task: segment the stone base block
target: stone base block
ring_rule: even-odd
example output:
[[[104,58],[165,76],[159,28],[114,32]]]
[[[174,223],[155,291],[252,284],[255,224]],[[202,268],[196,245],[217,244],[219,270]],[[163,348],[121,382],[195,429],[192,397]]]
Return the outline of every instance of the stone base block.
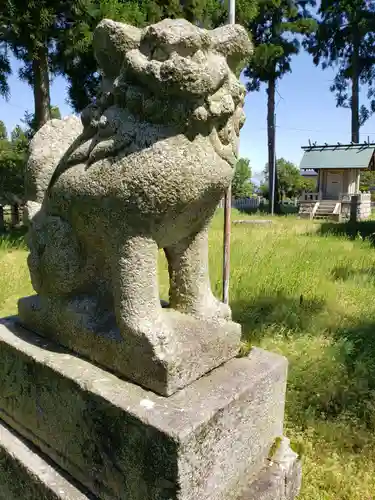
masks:
[[[146,388],[165,396],[170,395],[237,355],[239,350],[241,333],[241,326],[231,321],[221,320],[203,321],[167,308],[161,310],[161,327],[160,337],[165,338],[162,350],[155,345],[155,339],[149,339],[150,332],[156,338],[157,331],[146,330],[135,337],[129,332],[125,339],[120,333],[114,313],[103,311],[99,313],[97,303],[91,298],[72,299],[68,302],[61,299],[41,297],[37,295],[20,299],[18,306],[20,320],[25,327],[58,343],[113,372]]]
[[[94,496],[84,491],[62,472],[58,470],[56,466],[40,455],[33,447],[0,421],[0,500],[95,500]]]
[[[99,500],[98,498],[84,490],[70,477],[61,471],[45,457],[40,454],[36,449],[4,424],[0,422],[0,500]],[[280,460],[269,461],[268,465],[264,468],[256,479],[255,478],[235,500],[294,500],[299,493],[301,478],[301,465],[295,454],[287,447]]]
[[[252,477],[256,477],[263,468],[275,439],[282,435],[287,365],[285,358],[254,348],[248,357],[231,360],[172,396],[167,398],[149,392],[134,384],[126,382],[57,346],[53,343],[19,327],[13,319],[0,323],[0,417],[91,492],[102,500],[224,500],[237,499]]]

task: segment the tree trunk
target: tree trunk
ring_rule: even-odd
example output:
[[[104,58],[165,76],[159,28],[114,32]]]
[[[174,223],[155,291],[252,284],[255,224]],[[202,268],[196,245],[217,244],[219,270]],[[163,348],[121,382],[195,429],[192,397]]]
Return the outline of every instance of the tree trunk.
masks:
[[[275,213],[279,213],[278,192],[277,176],[275,160],[275,140],[276,136],[275,123],[275,103],[276,81],[275,79],[269,79],[267,92],[268,96],[267,111],[267,122],[268,144],[268,166],[269,170],[268,174],[269,188],[269,213],[272,209],[272,193],[274,189],[274,209]]]
[[[49,75],[48,52],[47,47],[41,46],[38,50],[36,55],[32,61],[33,77],[34,107],[35,105],[35,132],[39,129],[51,118],[50,109],[50,86]]]
[[[359,127],[360,129],[359,120],[359,42],[359,35],[355,27],[354,29],[353,38],[352,72],[352,87],[351,110],[351,140],[355,143],[359,143]]]

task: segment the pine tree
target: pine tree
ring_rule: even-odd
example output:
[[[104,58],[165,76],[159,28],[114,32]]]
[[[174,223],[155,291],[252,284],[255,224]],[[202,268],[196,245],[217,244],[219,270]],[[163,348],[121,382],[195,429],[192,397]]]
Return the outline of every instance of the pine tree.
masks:
[[[18,75],[32,87],[34,96],[35,119],[38,129],[50,118],[50,84],[51,56],[53,52],[56,39],[64,29],[67,12],[71,9],[72,1],[46,0],[0,0],[0,44],[3,49],[0,59],[0,89],[3,81],[3,94],[7,92],[6,76],[10,68],[8,55],[5,49],[10,49],[15,57],[24,63]]]
[[[267,85],[267,116],[269,183],[269,192],[272,192],[274,172],[275,174],[275,192],[276,198],[278,192],[277,183],[277,173],[275,167],[275,98],[277,81],[283,77],[286,73],[291,72],[291,66],[292,56],[299,53],[301,44],[299,35],[306,35],[315,29],[316,24],[308,9],[315,4],[314,0],[259,0],[258,7],[258,14],[249,26],[255,49],[244,75],[249,79],[247,86],[249,91],[259,91],[262,82]],[[279,211],[279,202],[275,199],[275,212]]]
[[[139,26],[143,25],[145,21],[144,3],[135,1],[107,0],[82,0],[74,2],[63,35],[59,37],[53,59],[53,70],[68,79],[68,94],[70,103],[75,111],[79,112],[94,99],[100,80],[96,60],[93,53],[92,47],[93,31],[102,19],[106,18]]]
[[[2,40],[4,35],[3,34],[4,28],[1,23],[1,14],[0,17],[0,96],[8,99],[9,95],[9,87],[7,79],[11,72],[11,68],[9,60],[9,56],[6,44]]]
[[[359,129],[375,109],[375,90],[373,85],[375,76],[374,66],[375,62],[375,2],[367,0],[322,0],[319,12],[318,30],[307,39],[305,44],[308,51],[313,57],[314,63],[324,69],[328,67],[339,67],[333,85],[329,88],[335,93],[337,106],[351,109],[351,138],[353,142],[359,142]],[[371,100],[370,110],[365,106],[359,104],[359,93],[361,84],[370,84],[370,90],[368,96]]]
[[[40,128],[45,122],[51,118],[50,87],[50,77],[61,72],[61,58],[67,56],[66,68],[75,67],[77,60],[75,52],[80,50],[84,44],[91,44],[92,26],[88,24],[88,20],[92,20],[92,24],[96,24],[104,17],[122,18],[125,12],[133,12],[133,18],[138,16],[140,10],[137,1],[124,2],[120,0],[27,0],[0,0],[0,94],[6,97],[9,92],[7,77],[10,73],[9,50],[23,63],[19,76],[33,88],[34,97],[35,129]],[[76,71],[76,79],[82,85],[81,76],[87,73],[84,59],[83,67]],[[78,26],[82,33],[88,32],[88,36],[75,37],[70,35],[78,32]],[[93,76],[96,72],[96,65],[88,68]],[[72,33],[72,26],[76,27],[76,32]]]

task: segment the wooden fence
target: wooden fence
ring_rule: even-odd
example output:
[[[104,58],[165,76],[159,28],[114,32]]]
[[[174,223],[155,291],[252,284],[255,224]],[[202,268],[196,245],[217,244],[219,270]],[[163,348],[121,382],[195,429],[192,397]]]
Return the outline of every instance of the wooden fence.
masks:
[[[232,207],[241,210],[256,210],[263,205],[267,206],[269,201],[264,198],[259,196],[257,197],[237,199],[232,198]],[[284,206],[298,207],[298,198],[291,200],[284,200],[280,203]],[[219,205],[219,208],[224,208],[224,200],[222,200]]]
[[[252,210],[259,208],[259,207],[262,203],[263,198],[259,197],[251,197],[253,198],[234,199],[233,197],[232,202],[232,208],[235,208],[241,210],[254,209]],[[224,200],[222,200],[219,205],[219,208],[224,208]]]
[[[15,204],[13,205],[0,205],[0,231],[7,227],[13,227],[22,224],[22,220],[23,206],[20,204]],[[268,201],[262,197],[258,196],[256,197],[237,199],[232,198],[232,207],[241,210],[257,210],[262,206],[268,204]],[[297,206],[297,198],[296,200],[284,201],[281,203],[284,205],[288,205]],[[219,208],[224,208],[224,199],[219,203]]]

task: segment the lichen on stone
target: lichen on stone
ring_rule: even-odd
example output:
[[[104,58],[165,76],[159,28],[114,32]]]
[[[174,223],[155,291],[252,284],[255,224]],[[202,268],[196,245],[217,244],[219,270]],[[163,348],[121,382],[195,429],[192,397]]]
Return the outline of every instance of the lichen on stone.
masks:
[[[276,437],[269,451],[268,455],[268,459],[271,460],[272,460],[279,448],[280,448],[283,438],[279,436],[280,437]]]

